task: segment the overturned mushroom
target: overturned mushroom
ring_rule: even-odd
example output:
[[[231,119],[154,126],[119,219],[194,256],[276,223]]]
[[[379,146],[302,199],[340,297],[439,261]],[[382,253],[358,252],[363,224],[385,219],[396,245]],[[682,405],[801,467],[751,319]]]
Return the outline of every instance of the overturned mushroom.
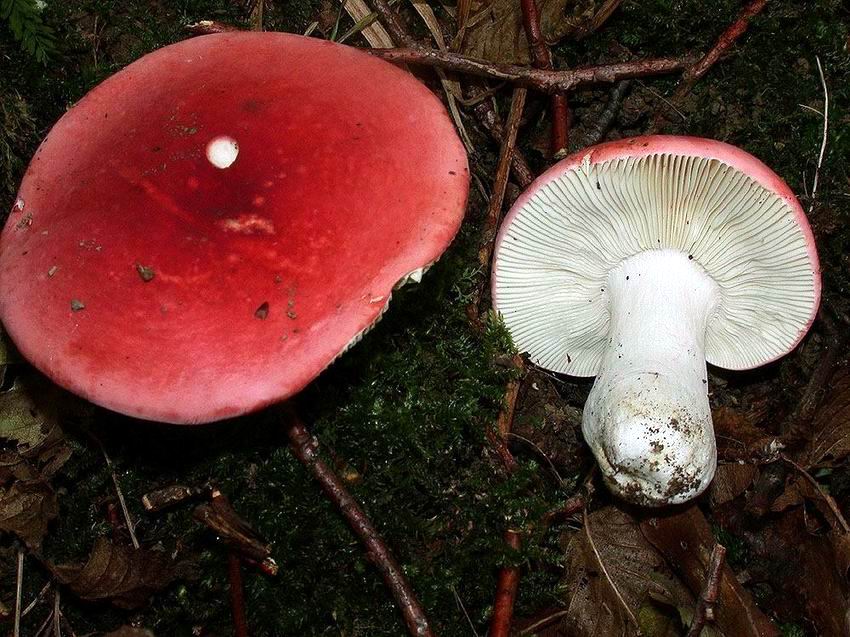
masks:
[[[583,431],[611,490],[629,501],[654,506],[684,502],[702,492],[712,479],[716,464],[716,449],[707,392],[706,362],[732,370],[755,368],[781,357],[795,347],[813,322],[820,299],[820,272],[813,236],[801,207],[786,184],[763,163],[740,149],[715,141],[685,137],[655,136],[628,139],[589,148],[559,163],[540,177],[512,208],[499,233],[493,267],[493,299],[519,349],[544,368],[574,376],[597,376],[584,410]]]
[[[60,119],[35,154],[0,242],[0,318],[25,357],[55,382],[99,405],[139,418],[182,424],[201,423],[238,416],[290,398],[316,377],[380,318],[396,285],[419,278],[450,244],[463,218],[470,179],[465,152],[439,99],[407,72],[357,50],[324,41],[279,33],[224,33],[181,42],[149,54],[96,87]],[[316,474],[315,444],[300,427],[289,427],[295,450],[310,446],[307,465]],[[405,583],[397,564],[383,576],[389,581]],[[346,492],[345,516],[357,509]]]

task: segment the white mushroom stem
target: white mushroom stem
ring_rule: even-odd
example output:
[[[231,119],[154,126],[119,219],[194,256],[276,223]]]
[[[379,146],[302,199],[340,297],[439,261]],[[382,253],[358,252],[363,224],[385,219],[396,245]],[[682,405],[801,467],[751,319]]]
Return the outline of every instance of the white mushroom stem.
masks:
[[[657,506],[687,501],[702,492],[712,479],[716,465],[716,448],[708,398],[704,340],[708,321],[720,298],[720,288],[694,261],[678,250],[650,250],[628,258],[610,271],[605,290],[609,300],[610,317],[609,340],[602,365],[584,410],[583,432],[598,461],[610,489],[629,500]]]

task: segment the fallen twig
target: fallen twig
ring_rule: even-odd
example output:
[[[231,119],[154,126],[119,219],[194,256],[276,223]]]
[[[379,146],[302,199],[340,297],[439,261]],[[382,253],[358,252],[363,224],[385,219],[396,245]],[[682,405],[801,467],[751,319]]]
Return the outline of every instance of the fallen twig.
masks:
[[[472,107],[473,111],[479,122],[490,135],[495,140],[501,144],[505,137],[505,131],[504,126],[490,99],[486,98],[476,102]],[[534,180],[535,176],[521,152],[515,147],[512,154],[511,175],[521,188],[527,188]],[[471,95],[475,100],[487,91],[478,84],[473,84],[470,90]]]
[[[60,596],[60,592],[57,587],[54,591],[54,600],[52,617],[53,631],[54,637],[61,637],[61,619]]]
[[[520,630],[517,637],[522,637],[536,635],[540,629],[548,627],[561,618],[570,614],[571,610],[559,610],[561,611],[556,611],[529,625]]]
[[[822,115],[823,119],[823,129],[822,140],[814,177],[813,185],[808,212],[811,213],[814,207],[816,198],[820,171],[825,154],[828,138],[829,116],[829,94],[824,75],[823,68],[819,56],[816,56],[816,60],[820,79],[824,94],[824,106]]]
[[[747,29],[752,18],[759,14],[765,7],[767,0],[751,0],[738,15],[736,19],[719,37],[711,49],[698,60],[686,69],[680,83],[669,102],[674,109],[690,91],[696,83],[721,57]],[[650,132],[655,132],[659,129],[663,115],[660,110],[656,115]]]
[[[248,563],[256,566],[266,574],[274,576],[278,571],[278,565],[271,556],[271,545],[263,538],[244,520],[236,513],[227,497],[218,488],[212,488],[209,494],[209,502],[198,505],[193,512],[193,517],[213,531],[219,540]]]
[[[401,568],[372,524],[357,502],[346,489],[342,481],[320,457],[316,439],[310,435],[303,423],[290,409],[287,414],[287,426],[291,449],[295,456],[319,483],[323,491],[342,514],[355,534],[366,547],[368,557],[379,570],[391,591],[400,609],[409,632],[416,637],[433,637],[434,633],[422,607]]]
[[[608,101],[605,107],[595,119],[591,125],[582,143],[583,147],[595,145],[602,141],[610,129],[619,110],[623,97],[632,84],[632,80],[621,80],[610,90]]]
[[[104,447],[98,440],[99,445],[110,473],[122,511],[130,538],[134,548],[139,550],[140,546],[135,533],[135,526],[132,519],[111,460]]]
[[[750,20],[761,12],[768,0],[751,0],[741,11],[736,19],[719,37],[712,48],[699,60],[685,71],[682,81],[675,94],[680,98],[689,92],[695,82],[701,78],[720,58],[748,28]]]
[[[705,585],[696,606],[692,622],[686,637],[699,637],[707,621],[714,621],[714,607],[718,598],[723,565],[726,552],[725,547],[719,544],[715,544],[711,553],[710,562]]]
[[[526,89],[516,88],[513,94],[507,128],[503,142],[495,175],[493,189],[482,229],[478,255],[479,264],[484,272],[488,272],[504,202],[505,191],[510,173],[511,159],[515,148],[518,130],[524,106],[527,93]],[[476,289],[469,307],[469,313],[472,319],[473,325],[481,329],[483,325],[479,311],[484,286],[489,277],[485,276],[479,284]]]
[[[783,454],[780,456],[782,460],[791,465],[802,475],[804,479],[810,483],[825,503],[835,518],[835,523],[841,527],[841,531],[846,534],[850,534],[850,524],[846,519],[832,496],[825,492],[823,488],[811,474],[804,468]]]
[[[231,550],[228,555],[228,570],[229,594],[235,637],[248,637],[248,629],[245,611],[244,595],[241,568],[241,561],[238,555],[235,551]]]
[[[397,15],[392,10],[386,0],[371,0],[376,12],[379,16],[381,21],[384,25],[393,39],[398,43],[407,47],[415,45],[415,40],[408,32]]]
[[[36,596],[23,610],[21,614],[21,618],[25,617],[44,597],[52,585],[52,581],[48,581],[41,590]]]
[[[523,17],[523,23],[534,67],[543,70],[553,70],[553,65],[551,52],[543,37],[541,30],[540,17],[535,0],[521,0],[521,6]],[[552,133],[550,149],[553,157],[567,150],[570,119],[570,111],[566,95],[562,93],[553,93],[550,104]]]
[[[629,606],[624,599],[618,588],[608,572],[606,567],[595,545],[591,532],[589,520],[586,509],[584,509],[583,514],[584,530],[588,543],[605,578],[623,609],[634,626],[639,628],[640,626],[635,616]]]
[[[514,605],[518,588],[520,575],[519,568],[515,566],[504,566],[499,573],[494,608],[490,624],[489,637],[508,637],[511,629]],[[505,533],[504,538],[505,544],[515,551],[519,551],[521,544],[521,536],[516,530],[508,529]]]
[[[689,66],[690,58],[656,58],[581,67],[562,71],[547,71],[518,65],[494,63],[485,60],[437,50],[418,47],[391,49],[372,49],[368,52],[387,61],[435,67],[491,79],[511,81],[521,86],[549,93],[565,92],[585,85],[615,82],[626,79],[677,72]]]
[[[19,547],[17,551],[16,590],[13,633],[13,637],[20,637],[20,628],[22,613],[22,587],[23,579],[24,553],[23,549]]]

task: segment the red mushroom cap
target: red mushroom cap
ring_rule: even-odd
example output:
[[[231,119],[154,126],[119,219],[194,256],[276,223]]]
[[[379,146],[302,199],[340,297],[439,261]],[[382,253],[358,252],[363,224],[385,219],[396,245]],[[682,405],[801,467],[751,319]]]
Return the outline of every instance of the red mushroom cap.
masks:
[[[451,242],[463,218],[469,182],[466,154],[439,100],[410,74],[360,51],[324,41],[285,34],[226,33],[188,40],[149,54],[92,90],[57,123],[34,156],[0,241],[0,317],[23,354],[54,381],[98,404],[139,418],[178,423],[206,422],[247,413],[296,394],[381,317],[395,285],[435,261]]]

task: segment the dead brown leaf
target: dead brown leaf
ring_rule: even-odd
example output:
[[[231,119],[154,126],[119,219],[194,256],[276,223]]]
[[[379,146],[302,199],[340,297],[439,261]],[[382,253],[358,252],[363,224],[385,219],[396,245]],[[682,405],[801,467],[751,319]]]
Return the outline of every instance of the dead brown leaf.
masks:
[[[47,531],[49,523],[58,516],[58,504],[55,492],[49,484],[43,481],[24,482],[20,481],[7,488],[0,487],[0,531],[14,534],[31,549],[38,550]]]
[[[712,410],[712,415],[717,441],[718,457],[729,462],[735,462],[741,460],[748,462],[754,459],[762,459],[776,454],[777,436],[759,426],[761,413],[759,409],[754,413],[724,406]]]
[[[15,481],[32,482],[47,480],[53,476],[71,456],[71,451],[58,424],[58,410],[62,400],[62,392],[42,377],[32,372],[27,372],[18,377],[13,387],[9,390],[0,394],[0,488]]]
[[[474,0],[465,25],[465,33],[462,48],[464,54],[497,62],[528,64],[530,60],[528,44],[522,22],[521,6],[519,0]],[[608,0],[537,0],[543,36],[548,43],[552,44],[572,34],[582,34],[595,30],[613,11],[620,2]]]
[[[561,624],[561,631],[576,637],[643,634],[658,637],[677,634],[676,610],[693,606],[693,597],[667,568],[663,558],[642,535],[637,521],[622,510],[610,506],[588,515],[585,531],[574,534],[567,548],[566,614]]]
[[[17,379],[11,389],[0,394],[0,439],[13,444],[20,453],[31,451],[46,441],[57,422],[57,414],[56,403],[52,400],[44,400],[49,389],[47,382],[33,374],[27,374]]]
[[[136,549],[130,546],[117,545],[105,538],[98,538],[88,559],[85,564],[55,565],[51,569],[55,577],[81,599],[88,601],[109,601],[117,607],[131,609],[144,605],[153,594],[166,588],[169,584],[185,574],[187,564],[175,562],[162,552],[144,548]]]
[[[715,476],[709,491],[709,499],[713,509],[718,506],[734,499],[746,491],[752,485],[758,474],[758,468],[752,464],[727,463],[729,464],[718,464]]]
[[[715,540],[707,520],[695,504],[682,511],[662,514],[641,521],[640,528],[646,539],[664,555],[667,561],[683,579],[694,594],[699,594],[704,585],[709,559]],[[750,593],[739,584],[732,569],[726,564],[723,571],[716,611],[716,627],[726,635],[738,637],[775,637],[779,635],[778,629],[757,607]]]
[[[814,466],[833,466],[840,462],[850,454],[850,371],[844,370],[836,379],[813,421],[811,438],[798,458],[798,463],[807,469]]]

